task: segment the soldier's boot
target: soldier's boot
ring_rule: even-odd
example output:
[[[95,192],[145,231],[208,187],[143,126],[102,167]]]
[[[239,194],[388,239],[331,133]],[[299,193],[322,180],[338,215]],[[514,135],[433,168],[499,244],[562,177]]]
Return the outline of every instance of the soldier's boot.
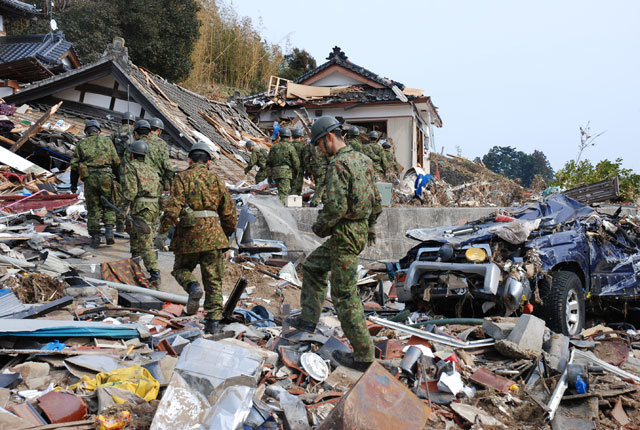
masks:
[[[204,291],[198,282],[191,282],[188,286],[188,299],[186,307],[186,314],[193,315],[197,313],[200,304],[200,300],[204,294]]]
[[[307,321],[303,319],[298,316],[294,317],[287,317],[285,320],[290,326],[302,331],[308,332],[309,333],[313,333],[316,329],[316,324]]]
[[[205,322],[205,333],[214,335],[219,333],[221,330],[220,324],[219,320],[210,319],[206,319]]]
[[[101,240],[100,239],[100,235],[98,234],[95,234],[91,235],[91,247],[96,248],[98,248],[100,245]]]
[[[111,245],[113,245],[115,242],[114,238],[113,225],[109,224],[105,226],[105,234],[106,244]]]
[[[332,358],[342,365],[362,372],[366,371],[373,362],[364,362],[355,360],[352,352],[346,352],[339,350],[334,350],[332,353]]]
[[[116,223],[116,232],[119,233],[123,233],[125,232],[125,228],[124,223],[122,220],[118,220]]]
[[[160,271],[154,270],[150,270],[149,272],[150,274],[149,281],[151,284],[155,289],[159,289],[161,282],[161,278]]]

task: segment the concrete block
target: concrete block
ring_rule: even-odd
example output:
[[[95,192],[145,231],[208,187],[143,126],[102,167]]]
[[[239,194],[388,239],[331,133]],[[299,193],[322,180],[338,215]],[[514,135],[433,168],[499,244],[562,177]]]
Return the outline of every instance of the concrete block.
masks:
[[[486,335],[496,340],[506,339],[509,335],[515,326],[519,318],[484,318],[482,326],[483,330]]]
[[[288,195],[286,201],[286,206],[289,207],[302,207],[302,197],[297,195]]]
[[[519,349],[534,351],[538,353],[542,352],[542,348],[544,333],[546,326],[545,322],[541,319],[531,314],[523,314],[518,320],[515,326],[507,338],[508,341],[513,342]]]
[[[563,373],[567,365],[569,357],[569,352],[570,338],[562,334],[554,334],[548,343],[548,347],[547,351],[550,355],[549,360],[549,366],[557,372],[559,373]]]
[[[322,384],[329,390],[344,392],[349,390],[358,380],[363,374],[362,372],[343,366],[338,366]]]

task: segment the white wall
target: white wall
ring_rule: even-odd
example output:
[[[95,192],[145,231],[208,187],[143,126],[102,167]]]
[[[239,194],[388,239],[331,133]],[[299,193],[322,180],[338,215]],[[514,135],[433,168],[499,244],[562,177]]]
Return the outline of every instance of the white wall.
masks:
[[[81,92],[74,89],[68,89],[61,92],[54,94],[54,97],[61,100],[73,101],[78,102],[80,99]]]
[[[351,77],[345,75],[338,72],[334,72],[312,83],[311,86],[331,87],[335,86],[352,85],[356,85],[364,83]]]
[[[403,117],[401,118],[391,118],[387,120],[387,134],[392,140],[394,144],[395,153],[397,161],[406,169],[412,167],[415,163],[415,145],[413,128],[413,118],[409,117]]]

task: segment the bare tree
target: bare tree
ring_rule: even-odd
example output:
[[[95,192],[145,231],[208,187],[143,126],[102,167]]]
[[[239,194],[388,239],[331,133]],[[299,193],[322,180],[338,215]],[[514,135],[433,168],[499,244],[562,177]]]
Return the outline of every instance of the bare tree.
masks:
[[[587,148],[592,147],[596,145],[595,140],[599,137],[606,132],[606,130],[595,135],[592,135],[590,129],[590,121],[588,121],[586,125],[579,127],[580,133],[580,141],[579,150],[576,161],[576,164],[578,164],[580,160],[582,154]]]

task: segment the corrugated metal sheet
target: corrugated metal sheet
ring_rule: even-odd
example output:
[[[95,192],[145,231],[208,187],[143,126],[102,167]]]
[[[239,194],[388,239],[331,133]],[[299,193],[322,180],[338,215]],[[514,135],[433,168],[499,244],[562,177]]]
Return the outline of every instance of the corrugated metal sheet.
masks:
[[[4,295],[0,296],[0,318],[4,318],[15,313],[23,311],[28,308],[16,297],[14,293],[11,292]]]

